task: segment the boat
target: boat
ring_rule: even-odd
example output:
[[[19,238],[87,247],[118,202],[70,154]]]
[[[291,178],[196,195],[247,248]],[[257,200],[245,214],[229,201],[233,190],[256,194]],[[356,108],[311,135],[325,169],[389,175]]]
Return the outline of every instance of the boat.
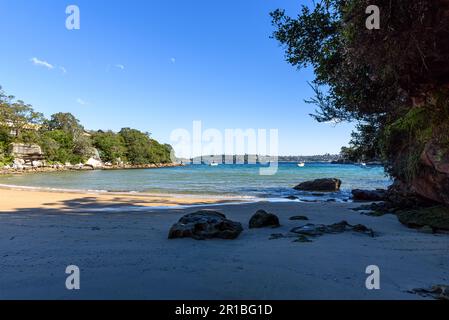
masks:
[[[215,162],[213,162],[208,165],[210,166],[218,166],[219,164]]]
[[[299,163],[296,165],[299,167],[305,167],[305,163],[303,162]]]

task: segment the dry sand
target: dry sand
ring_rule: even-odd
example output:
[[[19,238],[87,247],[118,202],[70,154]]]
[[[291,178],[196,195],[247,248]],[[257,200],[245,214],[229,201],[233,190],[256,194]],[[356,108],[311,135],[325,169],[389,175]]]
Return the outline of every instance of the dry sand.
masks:
[[[449,282],[449,236],[422,234],[401,225],[394,216],[368,217],[350,210],[356,204],[324,203],[303,203],[295,202],[207,205],[226,214],[229,218],[243,223],[246,229],[237,240],[196,241],[191,239],[167,240],[169,227],[184,214],[196,211],[195,207],[175,207],[163,209],[150,206],[185,204],[197,202],[191,199],[154,199],[146,197],[127,197],[116,199],[116,195],[100,195],[38,192],[0,189],[0,299],[422,299],[406,290]],[[352,224],[362,223],[378,232],[379,236],[374,238],[354,233],[322,236],[311,243],[293,243],[291,239],[268,240],[272,233],[285,233],[304,222],[288,220],[293,215],[307,215],[311,222],[328,224],[346,220]],[[283,227],[252,230],[247,229],[248,220],[260,208],[278,214]],[[66,266],[75,264],[81,268],[81,291],[69,291],[65,288]],[[378,265],[381,271],[381,290],[369,291],[365,287],[367,265]]]
[[[0,186],[0,213],[21,210],[31,209],[36,208],[48,210],[57,210],[62,211],[85,208],[89,209],[98,208],[114,208],[131,206],[136,207],[165,207],[198,204],[214,204],[232,202],[236,202],[237,198],[231,199],[202,196],[187,196],[163,195],[120,193],[94,192],[85,192],[65,190],[43,190],[38,188],[24,187],[12,187]]]

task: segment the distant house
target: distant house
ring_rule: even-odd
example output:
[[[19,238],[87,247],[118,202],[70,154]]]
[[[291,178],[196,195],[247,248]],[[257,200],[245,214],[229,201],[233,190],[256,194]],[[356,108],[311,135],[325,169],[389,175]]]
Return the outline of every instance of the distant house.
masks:
[[[6,121],[8,122],[0,123],[0,126],[6,127],[10,129],[10,135],[16,137],[19,135],[20,131],[20,130],[37,131],[41,128],[41,125],[37,124],[34,124],[30,123],[24,124],[19,128],[11,121]]]

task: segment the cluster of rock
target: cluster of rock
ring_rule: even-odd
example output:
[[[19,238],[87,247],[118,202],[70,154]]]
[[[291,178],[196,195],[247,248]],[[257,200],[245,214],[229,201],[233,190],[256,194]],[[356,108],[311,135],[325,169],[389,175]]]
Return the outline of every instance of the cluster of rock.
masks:
[[[396,215],[401,223],[410,228],[418,229],[422,233],[436,233],[442,231],[449,231],[449,207],[441,204],[430,199],[419,196],[416,192],[414,192],[404,184],[397,181],[387,190],[353,190],[352,192],[354,201],[373,201],[373,203],[353,209],[372,216],[380,216],[388,213]]]
[[[310,238],[320,237],[326,234],[339,234],[345,232],[354,232],[364,234],[374,238],[375,232],[365,226],[360,224],[356,225],[351,225],[346,221],[341,221],[341,222],[329,225],[319,224],[308,224],[291,229],[289,233],[285,235],[283,234],[273,234],[270,239],[289,238],[295,238],[294,242],[309,242],[313,241]]]
[[[198,240],[203,240],[216,238],[223,239],[236,239],[243,231],[243,227],[241,223],[230,220],[223,214],[219,212],[211,210],[201,210],[184,216],[170,228],[168,239],[183,238],[192,238]],[[260,209],[251,217],[249,224],[249,228],[278,227],[280,226],[279,220],[277,216]]]
[[[192,238],[197,240],[201,240],[217,238],[222,239],[236,239],[243,231],[243,227],[241,223],[230,220],[223,214],[219,212],[211,210],[201,210],[184,216],[170,228],[168,239],[183,238]],[[294,237],[296,242],[310,242],[310,238],[321,236],[325,234],[336,234],[348,231],[356,232],[374,237],[375,235],[374,231],[363,225],[351,225],[345,221],[329,225],[322,225],[308,224],[293,228],[288,235],[280,234],[273,234],[270,239],[275,239],[287,237]],[[249,225],[249,229],[269,227],[274,228],[280,227],[279,219],[275,214],[269,213],[263,210],[259,210],[250,218]],[[293,221],[302,220],[309,220],[304,216],[296,216],[289,219]]]

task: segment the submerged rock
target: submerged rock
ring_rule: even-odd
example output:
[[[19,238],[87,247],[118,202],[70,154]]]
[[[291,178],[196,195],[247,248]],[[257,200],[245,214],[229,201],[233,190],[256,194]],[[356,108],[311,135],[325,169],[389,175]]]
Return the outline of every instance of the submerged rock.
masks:
[[[258,210],[252,217],[249,222],[249,228],[253,228],[274,227],[278,227],[280,226],[279,219],[277,216],[271,213],[267,213],[267,212],[263,210]]]
[[[241,223],[235,222],[227,219],[225,215],[219,212],[210,210],[200,210],[200,211],[183,216],[176,225],[173,225],[169,232],[168,238],[171,239],[189,237],[198,240],[202,240],[215,238],[226,239],[236,239],[243,230]]]
[[[339,191],[342,183],[342,181],[338,179],[334,178],[327,178],[323,179],[319,179],[311,181],[307,181],[302,183],[298,185],[294,188],[295,190],[308,191],[319,191],[332,192]]]

